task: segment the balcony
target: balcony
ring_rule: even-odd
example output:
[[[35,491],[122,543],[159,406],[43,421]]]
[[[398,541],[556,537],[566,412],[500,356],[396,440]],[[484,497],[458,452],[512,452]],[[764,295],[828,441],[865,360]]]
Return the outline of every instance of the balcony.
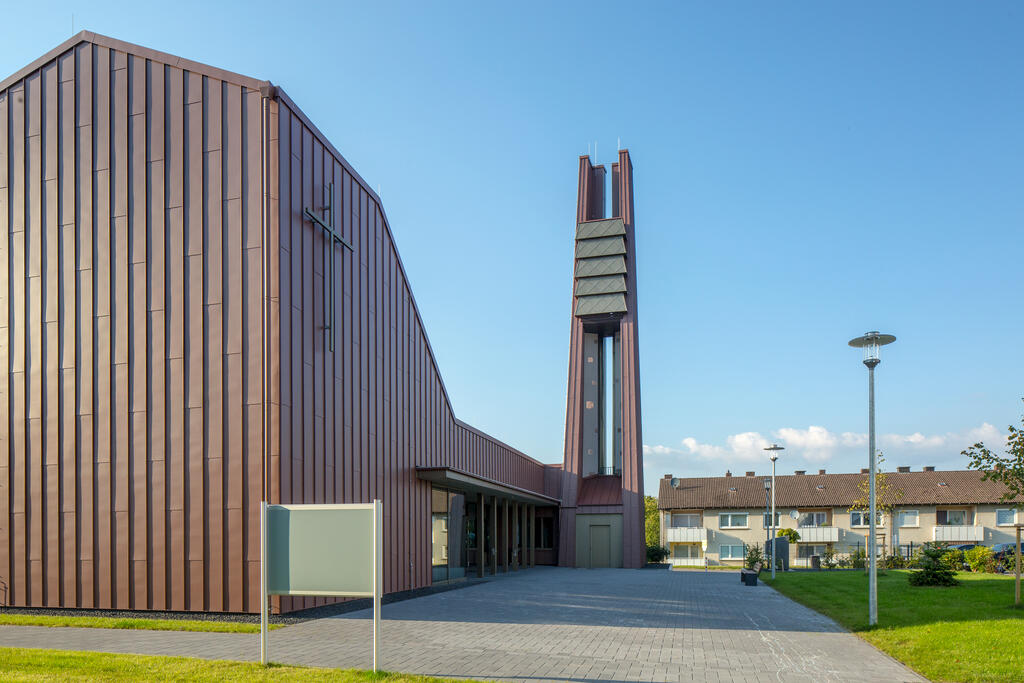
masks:
[[[667,527],[665,543],[707,543],[707,529],[702,527]]]
[[[799,535],[799,543],[837,543],[839,536],[839,529],[836,527],[800,527],[796,529]]]
[[[984,527],[971,525],[939,525],[933,527],[933,541],[968,543],[979,543],[983,541],[984,535]]]
[[[669,561],[672,567],[705,567],[705,557],[700,557],[698,558],[669,558]]]

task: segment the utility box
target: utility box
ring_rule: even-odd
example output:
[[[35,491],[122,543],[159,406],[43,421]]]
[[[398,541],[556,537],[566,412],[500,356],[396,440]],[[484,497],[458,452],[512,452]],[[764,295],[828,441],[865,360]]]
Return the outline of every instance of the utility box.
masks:
[[[775,537],[766,549],[773,559],[769,561],[767,555],[765,559],[770,570],[770,561],[776,561],[776,568],[785,571],[789,571],[789,542],[787,538],[781,537]]]

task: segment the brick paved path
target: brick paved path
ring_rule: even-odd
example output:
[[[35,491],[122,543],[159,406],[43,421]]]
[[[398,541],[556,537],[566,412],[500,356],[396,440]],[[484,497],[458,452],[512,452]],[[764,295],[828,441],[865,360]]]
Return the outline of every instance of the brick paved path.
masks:
[[[662,570],[583,570],[539,568],[474,586],[383,606],[381,665],[387,670],[448,676],[535,681],[809,681],[919,681],[923,679],[826,618],[787,599],[763,585],[744,587],[735,572],[670,572]],[[227,659],[255,659],[258,655],[257,635],[0,627],[0,645],[181,655]],[[363,611],[299,624],[270,633],[269,653],[273,661],[317,666],[370,668],[370,613]]]

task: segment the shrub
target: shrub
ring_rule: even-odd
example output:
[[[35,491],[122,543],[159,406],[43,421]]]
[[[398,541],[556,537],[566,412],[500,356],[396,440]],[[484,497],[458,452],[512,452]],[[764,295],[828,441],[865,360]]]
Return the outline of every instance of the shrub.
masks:
[[[1015,573],[1016,553],[1016,548],[1012,548],[1007,552],[999,563],[999,564],[1004,571],[1011,573]],[[1022,573],[1024,573],[1024,551],[1022,553]]]
[[[749,546],[746,551],[746,555],[744,559],[744,566],[748,569],[753,569],[755,564],[760,563],[764,564],[764,557],[762,549],[756,545],[754,546]]]
[[[669,555],[669,551],[666,547],[655,545],[647,545],[647,561],[651,563],[662,563]]]
[[[777,530],[777,537],[782,537],[786,538],[792,544],[799,542],[800,538],[799,533],[795,529],[789,528],[782,528]]]
[[[927,544],[922,547],[921,556],[919,561],[920,569],[909,574],[908,579],[911,586],[952,586],[960,584],[955,578],[956,573],[944,564],[943,559],[945,552],[943,548]]]
[[[908,567],[910,563],[902,554],[897,553],[888,556],[884,558],[881,564],[885,569],[903,569]]]
[[[948,549],[942,557],[942,563],[948,568],[955,571],[962,570],[964,565],[964,551],[957,549]]]
[[[837,565],[836,554],[835,550],[831,546],[827,546],[821,559],[821,565],[823,569],[835,569]]]
[[[839,568],[844,568],[844,569],[853,567],[853,561],[852,556],[848,554],[843,556],[838,557],[836,563]]]
[[[990,548],[983,546],[978,546],[969,550],[965,554],[965,559],[972,572],[985,572],[994,573],[997,567]]]
[[[866,565],[866,552],[862,549],[856,549],[850,556],[850,567],[856,569],[863,569]]]

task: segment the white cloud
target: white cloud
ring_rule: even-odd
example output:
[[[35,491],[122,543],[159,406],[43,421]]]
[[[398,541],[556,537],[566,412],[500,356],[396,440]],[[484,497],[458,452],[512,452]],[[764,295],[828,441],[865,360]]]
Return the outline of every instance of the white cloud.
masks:
[[[688,472],[695,475],[709,475],[728,468],[748,467],[753,463],[767,463],[763,449],[771,443],[761,433],[750,431],[727,436],[723,444],[703,443],[692,437],[682,439],[679,447],[660,445],[644,445],[643,450],[648,465],[660,470],[664,465],[665,471]],[[885,454],[891,466],[907,464],[914,466],[930,464],[945,468],[964,468],[967,464],[960,454],[963,449],[981,440],[992,448],[1003,448],[1007,436],[990,424],[984,423],[980,426],[962,431],[928,435],[918,432],[907,434],[888,433],[879,435],[877,445]],[[822,426],[812,425],[805,428],[784,427],[770,433],[785,448],[784,459],[799,468],[800,462],[818,465],[831,460],[840,471],[854,471],[861,466],[868,439],[867,434],[854,432],[833,432]]]
[[[808,461],[821,462],[828,460],[833,456],[836,448],[840,442],[840,438],[836,435],[823,427],[811,425],[807,429],[785,428],[774,431],[773,435],[785,444],[787,449],[794,450]]]

